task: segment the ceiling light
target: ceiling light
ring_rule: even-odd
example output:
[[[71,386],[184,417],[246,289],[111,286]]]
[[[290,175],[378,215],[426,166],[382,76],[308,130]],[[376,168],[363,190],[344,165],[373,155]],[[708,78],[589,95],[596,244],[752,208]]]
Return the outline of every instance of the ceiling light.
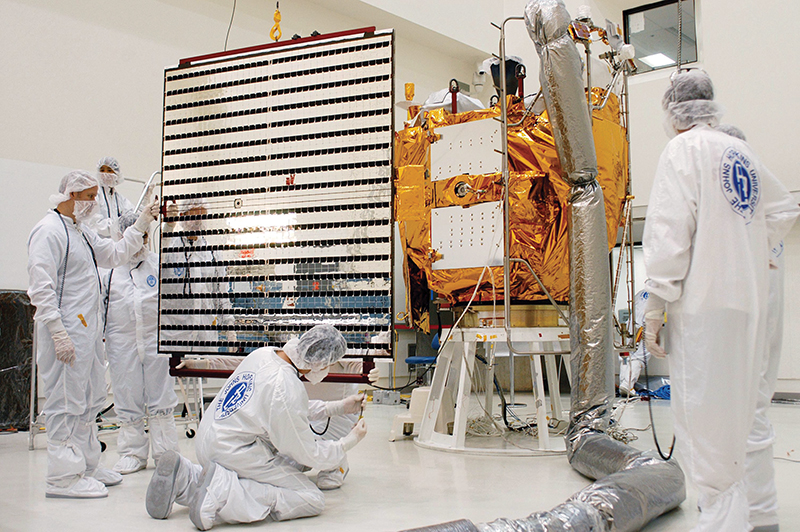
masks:
[[[675,64],[675,60],[672,59],[665,55],[661,53],[658,53],[640,58],[640,60],[649,66],[653,68],[658,68],[667,66]]]

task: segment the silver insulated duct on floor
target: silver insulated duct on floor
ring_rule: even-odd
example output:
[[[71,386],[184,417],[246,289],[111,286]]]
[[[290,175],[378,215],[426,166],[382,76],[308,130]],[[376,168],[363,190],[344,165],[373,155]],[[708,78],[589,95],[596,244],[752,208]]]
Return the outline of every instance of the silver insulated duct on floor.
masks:
[[[416,529],[420,532],[483,532],[636,531],[656,517],[678,506],[685,498],[684,474],[675,460],[666,462],[649,452],[638,451],[604,434],[610,415],[609,405],[613,392],[613,348],[611,322],[611,296],[606,223],[602,190],[596,180],[597,167],[591,123],[581,71],[581,59],[568,30],[571,20],[562,0],[531,0],[525,8],[525,22],[541,60],[540,80],[565,181],[571,186],[569,202],[570,272],[570,327],[572,379],[570,426],[566,438],[567,456],[572,467],[595,482],[550,511],[536,513],[521,519],[499,519],[489,523],[477,524],[464,520]]]

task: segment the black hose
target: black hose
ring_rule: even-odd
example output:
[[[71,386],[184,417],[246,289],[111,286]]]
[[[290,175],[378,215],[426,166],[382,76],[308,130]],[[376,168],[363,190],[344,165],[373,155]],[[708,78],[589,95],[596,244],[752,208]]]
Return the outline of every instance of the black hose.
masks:
[[[676,439],[674,433],[673,435],[672,442],[668,456],[663,453],[658,440],[654,423],[653,418],[652,406],[653,396],[651,395],[648,399],[648,407],[651,426],[655,444],[658,453],[661,458],[666,461],[669,461],[673,455]],[[644,368],[646,381],[649,387],[649,377],[647,367],[647,351],[646,344],[643,348],[644,358]]]

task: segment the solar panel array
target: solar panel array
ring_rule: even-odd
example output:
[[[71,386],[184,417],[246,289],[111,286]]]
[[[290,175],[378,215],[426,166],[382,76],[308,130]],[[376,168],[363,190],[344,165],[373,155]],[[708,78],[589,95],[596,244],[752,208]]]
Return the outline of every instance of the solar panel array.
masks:
[[[391,356],[389,337],[392,321],[392,255],[393,33],[380,32],[229,57],[222,60],[168,69],[165,73],[162,197],[168,212],[162,221],[159,326],[159,352],[179,354],[244,354],[263,346],[279,346],[319,323],[331,323],[348,339],[348,356]]]

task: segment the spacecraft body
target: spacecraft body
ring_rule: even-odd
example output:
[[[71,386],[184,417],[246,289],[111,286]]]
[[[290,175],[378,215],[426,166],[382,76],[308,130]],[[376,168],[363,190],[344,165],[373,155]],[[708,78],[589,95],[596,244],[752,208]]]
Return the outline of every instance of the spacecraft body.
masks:
[[[503,301],[503,188],[501,168],[500,107],[495,106],[489,109],[452,114],[443,108],[425,112],[418,125],[397,132],[395,150],[395,218],[398,223],[403,254],[403,273],[408,296],[406,314],[410,325],[427,332],[429,328],[428,304],[430,290],[442,295],[452,304],[468,303],[480,279],[474,302]],[[547,112],[529,112],[520,98],[509,97],[509,218],[510,258],[526,259],[555,300],[567,301],[569,297],[569,247],[567,225],[567,206],[570,187],[561,176],[561,169]],[[598,181],[603,190],[609,249],[615,244],[626,193],[628,174],[628,144],[618,97],[612,93],[602,108],[593,111],[593,131],[598,163]],[[512,263],[510,270],[511,302],[515,304],[545,300],[547,296],[523,263]],[[599,107],[605,99],[605,88],[592,88],[593,103]]]

